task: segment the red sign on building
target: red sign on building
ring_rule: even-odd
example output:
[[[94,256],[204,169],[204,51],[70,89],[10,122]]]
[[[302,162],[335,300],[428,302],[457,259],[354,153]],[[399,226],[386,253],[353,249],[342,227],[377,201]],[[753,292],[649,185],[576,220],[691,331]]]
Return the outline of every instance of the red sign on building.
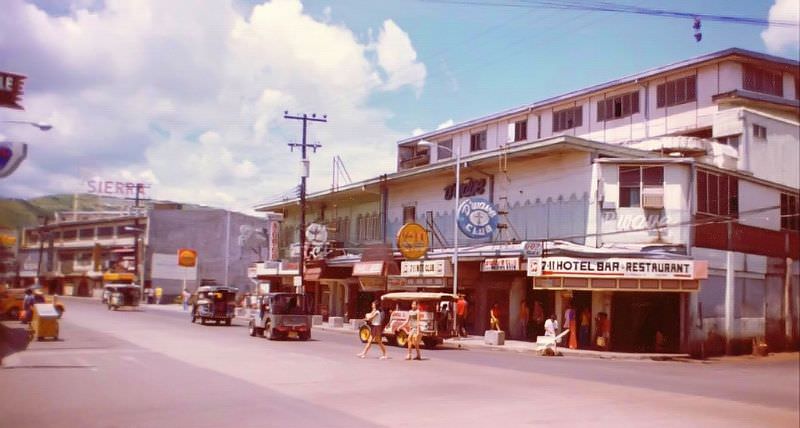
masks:
[[[4,107],[23,110],[23,108],[20,103],[23,92],[23,85],[26,78],[25,76],[0,71],[0,107]]]

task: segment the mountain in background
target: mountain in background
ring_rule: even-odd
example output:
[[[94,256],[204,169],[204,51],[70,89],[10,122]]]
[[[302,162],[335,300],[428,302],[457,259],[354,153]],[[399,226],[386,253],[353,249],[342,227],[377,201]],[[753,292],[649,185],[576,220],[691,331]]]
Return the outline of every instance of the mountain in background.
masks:
[[[55,212],[72,211],[74,207],[79,211],[121,211],[135,204],[132,200],[99,196],[91,194],[64,194],[39,197],[26,200],[20,199],[0,199],[0,228],[18,229],[40,225],[40,217],[47,216],[52,219]],[[151,205],[155,203],[174,203],[167,201],[157,201],[149,200],[141,203],[145,205]],[[179,204],[186,208],[208,208],[190,204]]]

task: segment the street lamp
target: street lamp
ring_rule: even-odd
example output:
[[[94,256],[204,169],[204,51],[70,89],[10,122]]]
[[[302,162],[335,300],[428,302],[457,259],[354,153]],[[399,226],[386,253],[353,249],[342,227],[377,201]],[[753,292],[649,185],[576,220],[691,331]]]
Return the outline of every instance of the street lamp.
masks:
[[[433,148],[443,148],[455,155],[456,166],[455,193],[454,197],[455,201],[454,216],[453,222],[454,244],[452,260],[453,266],[453,294],[457,296],[458,286],[458,267],[459,251],[458,238],[459,234],[458,225],[458,215],[460,196],[460,188],[461,146],[454,142],[457,148],[454,150],[448,147],[439,145],[422,139],[417,145]]]
[[[48,131],[54,127],[50,124],[42,122],[23,121],[17,120],[4,120],[0,122],[1,123],[6,123],[27,124],[33,126],[43,131]]]

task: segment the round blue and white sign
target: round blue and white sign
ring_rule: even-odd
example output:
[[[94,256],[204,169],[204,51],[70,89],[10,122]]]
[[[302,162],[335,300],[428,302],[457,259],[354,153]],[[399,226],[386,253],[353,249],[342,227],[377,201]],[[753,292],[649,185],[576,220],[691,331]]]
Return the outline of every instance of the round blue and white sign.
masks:
[[[467,236],[474,239],[480,239],[490,237],[497,230],[498,218],[498,210],[491,202],[483,198],[470,198],[462,201],[459,205],[457,222],[460,230]]]

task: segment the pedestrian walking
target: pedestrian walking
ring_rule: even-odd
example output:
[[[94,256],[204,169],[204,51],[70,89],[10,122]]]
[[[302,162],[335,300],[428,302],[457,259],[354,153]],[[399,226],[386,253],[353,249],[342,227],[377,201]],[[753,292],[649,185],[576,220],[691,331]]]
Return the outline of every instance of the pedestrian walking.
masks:
[[[408,342],[407,346],[408,352],[405,360],[412,360],[412,348],[416,348],[416,360],[421,360],[421,353],[420,349],[421,333],[419,326],[419,316],[418,301],[412,301],[411,305],[411,309],[408,313],[408,316],[406,320],[400,327],[400,329],[405,329],[408,333]]]
[[[388,359],[385,347],[382,340],[383,318],[383,314],[378,308],[379,302],[374,300],[371,304],[372,308],[371,312],[366,315],[365,320],[370,326],[370,335],[364,348],[358,356],[361,358],[365,358],[372,344],[377,343],[380,348],[382,354],[380,358],[382,360]]]
[[[32,313],[35,302],[35,298],[32,290],[29,288],[24,291],[23,306],[23,311],[20,319],[21,323],[26,324],[31,322],[33,313]]]
[[[183,311],[187,311],[188,309],[191,294],[186,287],[182,291],[182,295]]]
[[[580,319],[579,336],[579,346],[582,348],[588,348],[590,344],[590,329],[591,313],[589,308],[584,308],[581,313]]]
[[[520,339],[527,339],[528,333],[529,311],[527,303],[525,299],[522,299],[520,303],[519,314],[519,319]]]

